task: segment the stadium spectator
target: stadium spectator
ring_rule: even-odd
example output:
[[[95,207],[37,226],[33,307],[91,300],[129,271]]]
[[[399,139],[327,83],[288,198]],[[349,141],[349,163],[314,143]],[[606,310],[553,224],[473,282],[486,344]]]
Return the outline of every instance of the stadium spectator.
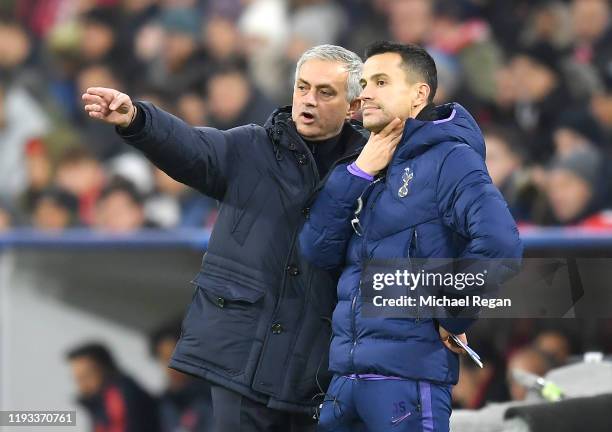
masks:
[[[230,19],[224,16],[214,15],[209,18],[204,27],[203,34],[203,43],[212,60],[219,64],[222,64],[234,61],[242,57],[241,36],[235,25]]]
[[[9,73],[11,78],[16,79],[25,66],[25,63],[29,60],[32,53],[32,47],[29,36],[22,27],[15,22],[0,20],[0,72]]]
[[[269,113],[276,107],[250,83],[244,71],[237,65],[230,65],[221,68],[212,74],[209,80],[207,89],[210,125],[219,129],[229,129],[240,125],[252,123],[263,125]]]
[[[188,91],[178,96],[176,103],[176,111],[179,117],[185,120],[189,124],[193,126],[205,126],[210,124],[209,115],[209,110],[207,102],[199,91]]]
[[[122,61],[120,49],[117,39],[116,23],[119,18],[118,11],[112,8],[104,7],[98,7],[90,10],[83,15],[80,21],[82,28],[82,34],[80,40],[80,51],[82,60],[85,64],[100,63],[106,63],[114,60],[118,66],[122,65]]]
[[[555,149],[555,154],[559,157],[565,157],[577,151],[582,151],[597,147],[601,147],[604,141],[604,136],[600,126],[587,110],[573,110],[564,111],[560,116],[553,131],[553,137]]]
[[[555,159],[549,169],[546,191],[552,211],[557,223],[564,225],[588,224],[587,218],[592,218],[605,207],[606,185],[602,180],[603,160],[600,153],[593,149],[576,151],[565,157]]]
[[[536,349],[549,356],[554,367],[559,367],[566,364],[571,353],[571,346],[569,338],[565,334],[558,330],[546,330],[539,333],[534,341],[533,345]]]
[[[577,64],[592,68],[591,73],[594,79],[598,81],[595,85],[599,87],[612,84],[612,71],[609,66],[612,59],[612,26],[610,22],[610,3],[606,0],[572,0],[571,5],[571,12],[573,35],[572,60]]]
[[[34,201],[39,193],[50,185],[52,181],[52,170],[51,161],[46,149],[45,144],[40,140],[35,139],[30,141],[26,147],[25,154],[26,159],[27,183],[26,189],[20,199],[19,207],[28,212],[32,211]]]
[[[428,0],[397,0],[388,2],[388,24],[392,39],[404,44],[411,43],[421,45],[427,45],[435,16],[432,2]]]
[[[56,185],[70,192],[79,199],[79,220],[85,225],[91,225],[94,220],[94,214],[95,204],[106,180],[106,175],[102,164],[87,151],[77,147],[66,150],[61,156],[56,168],[55,181]]]
[[[92,420],[92,432],[157,432],[159,428],[158,410],[156,402],[138,383],[120,370],[109,350],[103,345],[99,343],[87,343],[71,349],[66,355],[78,392],[78,402],[86,408]]]
[[[168,8],[161,13],[160,20],[164,33],[161,43],[161,49],[156,60],[151,65],[149,78],[152,84],[163,87],[171,94],[176,95],[197,87],[206,79],[209,72],[210,66],[202,48],[198,43],[201,29],[201,19],[196,10],[185,8]]]
[[[495,90],[494,73],[500,66],[502,62],[502,52],[491,36],[491,31],[487,22],[481,18],[475,17],[466,17],[466,12],[458,2],[438,2],[436,12],[428,42],[430,49],[454,60],[459,66],[463,82],[463,93],[477,100],[489,101],[493,99]]]
[[[530,148],[531,157],[538,162],[545,162],[553,155],[553,144],[550,135],[550,131],[556,123],[559,113],[559,109],[570,104],[568,93],[563,76],[560,70],[559,61],[553,48],[542,44],[528,49],[525,49],[513,56],[509,64],[511,76],[514,86],[513,121],[523,133]]]
[[[528,20],[525,26],[521,28],[520,42],[528,46],[532,46],[542,43],[550,45],[559,53],[566,49],[571,41],[572,34],[570,15],[565,4],[556,0],[547,0],[540,2],[534,3],[532,8],[529,12]]]
[[[118,177],[113,179],[103,189],[96,204],[95,228],[114,233],[127,233],[135,231],[145,227],[153,227],[153,225],[147,222],[145,218],[143,204],[143,197],[132,183],[124,179]]]
[[[275,101],[286,101],[286,88],[292,80],[286,75],[287,65],[284,56],[290,33],[287,3],[283,0],[255,0],[247,4],[237,22],[237,27],[243,36],[244,40],[245,50],[248,60],[250,74],[255,84],[269,97]]]
[[[483,130],[486,146],[486,165],[493,182],[503,195],[515,220],[519,222],[531,221],[542,210],[538,208],[541,202],[538,189],[531,176],[531,172],[525,165],[527,155],[521,144],[519,135],[509,128],[499,127],[490,127]]]
[[[58,231],[75,225],[78,218],[78,200],[75,196],[68,192],[59,188],[50,188],[44,190],[37,196],[33,206],[33,213],[32,222],[34,227],[42,230],[51,231]]]

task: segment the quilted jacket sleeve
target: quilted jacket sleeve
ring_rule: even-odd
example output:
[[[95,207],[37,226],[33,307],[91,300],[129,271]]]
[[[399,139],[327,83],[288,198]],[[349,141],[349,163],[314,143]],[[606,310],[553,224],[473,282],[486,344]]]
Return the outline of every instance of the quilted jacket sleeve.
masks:
[[[145,117],[144,127],[130,135],[123,134],[119,128],[118,133],[127,143],[140,150],[156,166],[176,180],[194,188],[207,195],[219,200],[224,196],[228,181],[232,175],[231,171],[236,168],[233,161],[242,141],[249,141],[240,138],[240,134],[246,134],[248,126],[225,131],[204,127],[192,127],[176,117],[147,102],[137,102],[138,109],[142,110]]]
[[[445,224],[469,240],[461,258],[521,258],[523,249],[516,224],[508,209],[507,204],[499,191],[492,183],[483,160],[474,150],[467,146],[458,146],[447,155],[440,169],[437,191],[438,205]]]

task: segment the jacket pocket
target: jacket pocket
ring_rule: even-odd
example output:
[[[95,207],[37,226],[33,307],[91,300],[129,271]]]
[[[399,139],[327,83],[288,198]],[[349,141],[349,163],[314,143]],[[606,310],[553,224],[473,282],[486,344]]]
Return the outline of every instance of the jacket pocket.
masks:
[[[255,342],[259,316],[262,308],[262,298],[265,294],[262,290],[253,286],[214,275],[201,273],[192,282],[197,286],[195,294],[184,321],[182,343],[183,347],[198,361],[203,361],[231,376],[239,375],[245,371]]]
[[[199,273],[192,282],[209,295],[216,298],[220,298],[231,303],[238,302],[253,304],[263,297],[265,293],[258,287],[246,285],[243,281],[239,282],[228,278],[217,275],[213,275],[206,273]]]

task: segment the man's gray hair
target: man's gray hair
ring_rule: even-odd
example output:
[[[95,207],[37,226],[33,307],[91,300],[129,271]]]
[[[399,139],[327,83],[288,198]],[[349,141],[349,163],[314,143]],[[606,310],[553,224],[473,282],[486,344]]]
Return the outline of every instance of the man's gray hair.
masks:
[[[348,102],[351,102],[358,97],[362,90],[360,82],[363,64],[361,58],[355,53],[340,46],[326,44],[313,47],[304,52],[298,61],[296,66],[295,77],[295,81],[297,81],[300,68],[306,61],[314,59],[338,62],[344,65],[348,73],[347,81],[346,85],[347,97]]]

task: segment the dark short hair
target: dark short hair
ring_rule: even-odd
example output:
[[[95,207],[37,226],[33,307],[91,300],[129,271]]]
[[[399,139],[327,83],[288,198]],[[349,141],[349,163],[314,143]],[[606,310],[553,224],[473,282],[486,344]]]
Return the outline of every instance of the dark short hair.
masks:
[[[42,190],[35,198],[35,206],[39,205],[44,200],[50,200],[57,206],[63,208],[72,215],[76,214],[78,210],[79,202],[78,198],[70,192],[57,186],[52,186]]]
[[[82,358],[89,358],[104,370],[107,372],[112,372],[117,371],[117,366],[108,348],[102,344],[97,342],[91,342],[73,348],[66,354],[66,358],[70,361]]]
[[[116,193],[126,193],[132,202],[140,206],[144,201],[144,197],[138,190],[134,183],[129,180],[117,175],[111,178],[107,185],[101,190],[98,201],[101,201]]]
[[[364,56],[366,60],[373,56],[386,53],[396,53],[400,55],[402,59],[402,65],[405,70],[415,73],[430,87],[430,93],[428,102],[432,102],[437,90],[438,81],[437,76],[437,68],[434,60],[426,50],[419,46],[414,44],[403,44],[387,41],[378,41],[371,44],[366,48]]]

